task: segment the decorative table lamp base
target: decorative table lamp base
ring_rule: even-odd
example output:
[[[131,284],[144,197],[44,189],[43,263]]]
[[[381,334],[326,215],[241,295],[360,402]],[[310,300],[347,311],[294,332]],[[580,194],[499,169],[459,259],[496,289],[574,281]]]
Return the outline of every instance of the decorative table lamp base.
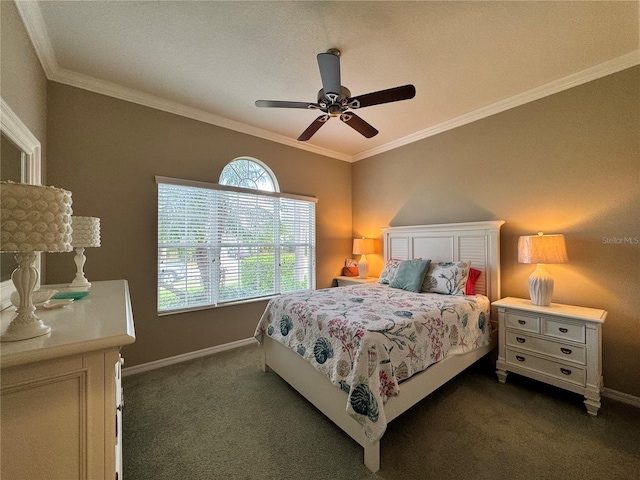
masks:
[[[365,254],[362,254],[360,259],[358,263],[358,266],[359,278],[364,279],[368,278],[369,270],[369,264]]]
[[[540,306],[549,306],[553,295],[554,281],[550,274],[547,271],[543,264],[537,264],[537,269],[529,276],[529,291],[532,304]]]
[[[77,268],[77,272],[75,278],[69,286],[71,289],[78,290],[84,290],[88,289],[92,284],[87,280],[83,271],[83,268],[86,261],[86,257],[84,254],[85,247],[75,247],[76,254],[74,260]]]
[[[12,275],[12,279],[20,298],[19,306],[16,309],[17,314],[11,322],[7,329],[0,338],[0,341],[4,342],[17,341],[45,335],[51,332],[51,327],[48,326],[34,314],[35,308],[32,301],[32,295],[38,280],[39,274],[37,270],[33,265],[36,258],[36,254],[31,252],[29,253],[19,253],[15,255],[18,266],[14,271]]]

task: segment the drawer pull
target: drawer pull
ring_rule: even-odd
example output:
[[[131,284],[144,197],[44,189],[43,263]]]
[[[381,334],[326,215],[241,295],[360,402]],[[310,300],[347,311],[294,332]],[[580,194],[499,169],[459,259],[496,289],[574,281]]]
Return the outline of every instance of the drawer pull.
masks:
[[[526,323],[526,321],[522,320],[518,320],[518,323],[521,325],[525,325]]]
[[[562,333],[567,333],[568,331],[568,329],[560,327],[559,330]]]
[[[567,348],[564,348],[560,347],[562,348],[560,349],[562,353],[567,354],[567,355],[572,353],[572,350]]]
[[[523,362],[525,361],[525,357],[517,355],[515,356],[517,357],[515,357],[518,361]]]
[[[560,368],[560,371],[565,375],[570,375],[572,373],[571,370],[564,368]]]
[[[517,342],[521,343],[525,343],[525,339],[520,337],[516,337]]]

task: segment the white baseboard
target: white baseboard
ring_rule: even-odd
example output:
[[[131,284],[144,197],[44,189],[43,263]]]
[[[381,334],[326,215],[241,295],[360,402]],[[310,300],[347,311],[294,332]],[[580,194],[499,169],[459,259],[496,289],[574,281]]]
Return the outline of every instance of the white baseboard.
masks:
[[[255,344],[258,341],[252,337],[245,339],[225,344],[167,358],[130,367],[123,368],[122,373],[123,377],[149,371],[193,359],[198,358],[233,349]],[[602,393],[603,397],[618,401],[640,408],[640,397],[628,394],[607,388],[603,388]]]
[[[635,407],[640,408],[640,397],[635,396],[614,390],[607,388],[603,388],[602,393],[603,397],[622,402],[631,405]]]
[[[123,377],[149,371],[193,359],[198,358],[233,349],[250,345],[257,343],[256,339],[252,337],[246,339],[233,342],[188,353],[175,356],[130,367],[122,368],[122,375]]]

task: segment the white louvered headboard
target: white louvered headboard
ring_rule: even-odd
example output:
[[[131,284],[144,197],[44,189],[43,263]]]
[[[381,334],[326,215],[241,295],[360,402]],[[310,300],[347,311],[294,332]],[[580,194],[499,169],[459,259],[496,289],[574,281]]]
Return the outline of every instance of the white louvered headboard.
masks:
[[[384,244],[384,260],[397,259],[404,260],[417,258],[428,259],[435,261],[472,261],[471,266],[482,272],[476,284],[476,292],[487,296],[492,302],[500,299],[500,229],[505,221],[492,221],[411,226],[390,227],[382,228]]]

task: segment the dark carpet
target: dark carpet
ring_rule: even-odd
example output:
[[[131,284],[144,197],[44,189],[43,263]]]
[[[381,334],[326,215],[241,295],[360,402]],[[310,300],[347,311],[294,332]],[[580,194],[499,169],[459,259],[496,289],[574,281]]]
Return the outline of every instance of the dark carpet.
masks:
[[[638,479],[640,470],[640,409],[604,398],[598,417],[587,416],[581,396],[512,374],[504,385],[498,382],[491,362],[483,359],[389,424],[381,443],[381,470],[374,475],[364,467],[361,448],[273,372],[261,372],[261,349],[257,346],[249,346],[126,377],[123,381],[125,399],[123,448],[125,480],[293,479],[489,479],[493,480],[542,479]]]

